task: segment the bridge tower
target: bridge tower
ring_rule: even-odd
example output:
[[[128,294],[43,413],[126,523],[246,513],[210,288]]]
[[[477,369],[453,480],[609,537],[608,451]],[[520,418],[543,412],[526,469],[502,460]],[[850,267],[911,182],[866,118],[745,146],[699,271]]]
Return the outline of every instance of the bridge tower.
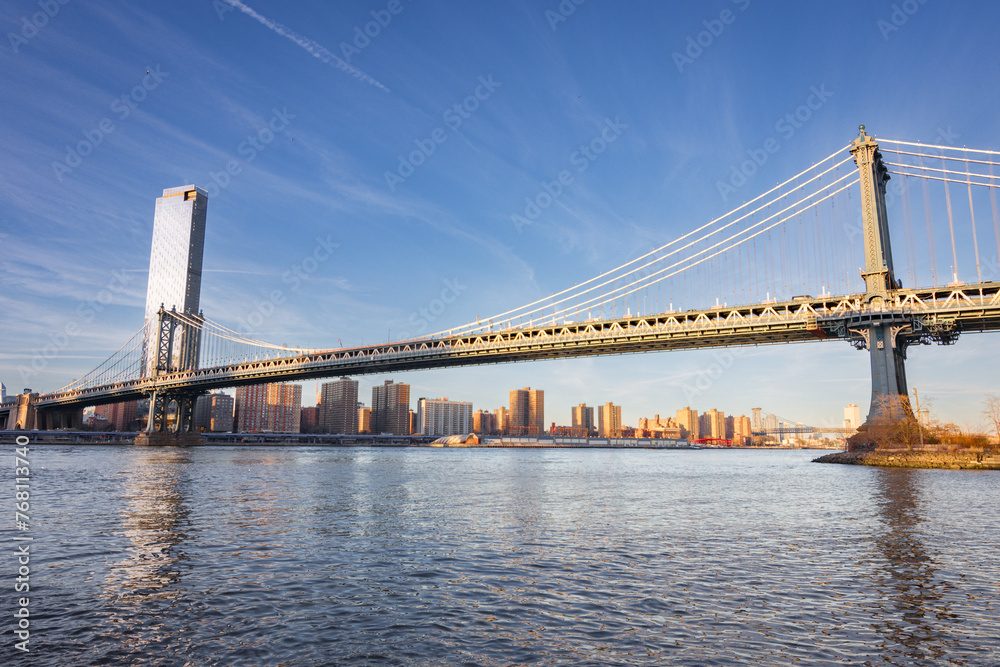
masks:
[[[180,320],[175,309],[167,312],[161,305],[155,326],[149,335],[146,348],[155,358],[155,365],[151,365],[153,386],[149,393],[149,413],[146,429],[135,437],[135,445],[187,445],[204,443],[204,437],[194,431],[195,404],[201,391],[182,391],[156,387],[156,378],[178,371],[197,369],[200,338],[200,328]],[[172,402],[176,405],[174,425],[169,424],[169,408]],[[200,322],[201,317],[188,315],[187,318]]]
[[[865,267],[861,274],[866,284],[864,299],[868,313],[853,324],[852,330],[862,342],[859,347],[868,349],[870,354],[872,382],[871,402],[867,422],[875,418],[910,414],[904,363],[908,342],[907,333],[912,331],[910,324],[891,313],[895,292],[901,287],[894,274],[885,199],[886,185],[890,178],[875,139],[865,133],[865,126],[861,124],[859,134],[850,148],[860,175],[862,226],[865,251]]]

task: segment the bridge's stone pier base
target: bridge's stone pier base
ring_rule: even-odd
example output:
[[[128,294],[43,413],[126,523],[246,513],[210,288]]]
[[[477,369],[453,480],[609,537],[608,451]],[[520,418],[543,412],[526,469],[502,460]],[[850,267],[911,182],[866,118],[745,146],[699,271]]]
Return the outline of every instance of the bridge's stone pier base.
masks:
[[[205,438],[200,434],[191,432],[184,432],[176,433],[168,431],[160,431],[146,432],[145,431],[137,434],[134,440],[134,445],[155,446],[169,446],[169,447],[202,445],[206,442]]]
[[[39,428],[37,425],[37,411],[34,405],[38,398],[38,394],[26,389],[25,393],[16,396],[16,404],[10,409],[5,426],[5,430],[31,430]]]

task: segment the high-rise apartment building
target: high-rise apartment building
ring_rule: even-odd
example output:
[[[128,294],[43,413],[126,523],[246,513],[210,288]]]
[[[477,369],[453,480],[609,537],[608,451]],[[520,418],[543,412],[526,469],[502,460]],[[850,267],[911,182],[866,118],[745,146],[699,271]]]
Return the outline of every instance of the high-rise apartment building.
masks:
[[[418,404],[416,433],[433,436],[445,436],[465,434],[473,432],[473,407],[471,402],[451,401],[446,398],[435,399],[419,398]]]
[[[516,435],[537,436],[545,433],[544,416],[544,390],[532,390],[529,386],[519,390],[510,390],[509,395],[509,433]]]
[[[699,438],[701,433],[698,412],[687,407],[676,411],[676,421],[682,430],[682,437],[686,437],[690,440],[695,440]]]
[[[232,396],[221,392],[207,395],[199,396],[196,402],[194,416],[194,426],[197,431],[218,432],[227,432],[232,431],[234,423],[234,414],[235,402]]]
[[[598,437],[620,437],[622,429],[621,418],[621,406],[616,406],[609,402],[599,408],[598,413]]]
[[[323,383],[320,390],[321,398],[319,405],[319,427],[321,432],[336,434],[353,435],[358,433],[358,381],[342,376],[339,380]]]
[[[739,446],[745,446],[751,444],[752,436],[752,423],[750,418],[745,415],[742,415],[733,419],[733,444]]]
[[[510,413],[508,408],[502,407],[493,410],[494,420],[494,432],[500,434],[508,434],[510,431]]]
[[[857,404],[849,404],[844,409],[844,428],[856,428],[860,427],[861,423],[860,409]]]
[[[479,410],[473,413],[473,432],[486,435],[497,433],[495,414],[485,410]]]
[[[722,440],[726,438],[726,425],[725,414],[713,408],[703,415],[707,428],[703,433],[702,437]]]
[[[195,316],[199,315],[202,268],[208,197],[206,191],[192,185],[165,189],[162,196],[156,200],[146,299],[145,322],[155,322],[160,307]],[[173,355],[170,364],[175,369],[185,370],[197,367],[200,338],[197,329],[181,326],[174,331]],[[148,349],[143,352],[147,374],[154,374],[156,359],[155,349]]]
[[[267,432],[282,433],[300,433],[302,386],[296,384],[272,383],[271,384],[244,386],[237,389],[235,405],[236,415],[236,431],[246,433],[263,433]]]
[[[571,425],[572,429],[584,429],[588,435],[595,431],[596,427],[594,416],[594,408],[586,406],[586,404],[580,404],[572,408]]]
[[[409,395],[410,385],[403,383],[394,383],[390,380],[386,380],[383,385],[372,387],[372,434],[410,435],[410,424]]]

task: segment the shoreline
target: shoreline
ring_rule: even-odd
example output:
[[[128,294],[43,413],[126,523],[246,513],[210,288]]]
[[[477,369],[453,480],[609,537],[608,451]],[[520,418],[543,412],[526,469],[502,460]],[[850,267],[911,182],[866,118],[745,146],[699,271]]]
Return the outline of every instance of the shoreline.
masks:
[[[852,465],[923,469],[982,470],[1000,470],[1000,454],[969,451],[955,452],[933,451],[885,450],[865,452],[839,452],[822,456],[812,462]]]

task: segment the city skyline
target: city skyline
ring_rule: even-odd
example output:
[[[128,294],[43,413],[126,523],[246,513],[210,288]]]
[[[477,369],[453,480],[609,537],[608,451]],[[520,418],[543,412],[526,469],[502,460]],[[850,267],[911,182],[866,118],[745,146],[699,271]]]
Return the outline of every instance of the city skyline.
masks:
[[[244,387],[235,397],[224,392],[215,392],[198,397],[194,418],[196,431],[275,432],[275,423],[301,423],[300,433],[348,435],[370,434],[371,409],[356,400],[357,381],[341,376],[337,381],[323,383],[315,406],[301,405],[302,383],[271,383]],[[541,433],[599,437],[633,437],[625,432],[637,431],[636,437],[652,437],[724,440],[741,440],[751,436],[751,418],[746,415],[735,416],[713,408],[700,412],[687,406],[676,410],[676,417],[641,417],[633,424],[622,422],[622,406],[609,403],[595,407],[582,404],[570,406],[568,422],[551,419]],[[470,433],[526,435],[525,426],[497,424],[496,412],[510,413],[505,405],[493,411],[481,407],[477,410],[470,401],[420,397],[413,411],[400,397],[400,408],[415,418],[416,427],[411,434],[443,436]],[[138,401],[101,405],[84,410],[84,424],[105,425],[110,430],[123,431],[142,426],[142,419],[136,412]],[[784,427],[804,426],[754,407],[752,419],[773,432]],[[844,406],[844,428],[857,428],[858,405]],[[531,391],[542,397],[545,391],[525,389],[508,391],[512,401],[523,394],[526,404]],[[236,408],[241,404],[253,403],[251,419]],[[381,389],[400,386],[387,380]]]
[[[0,299],[0,378],[12,392],[54,390],[96,366],[142,324],[156,195],[166,189],[194,183],[211,198],[200,305],[211,318],[271,342],[314,347],[352,345],[445,329],[554,293],[692,230],[849,141],[862,121],[878,136],[996,149],[1000,123],[988,112],[1000,97],[996,82],[973,80],[967,63],[996,61],[987,28],[994,5],[941,7],[926,3],[900,26],[892,22],[892,3],[774,9],[732,2],[735,20],[699,50],[687,46],[718,19],[719,8],[640,5],[628,13],[591,3],[554,24],[541,7],[514,4],[483,22],[482,7],[424,8],[409,5],[351,65],[379,85],[324,64],[240,12],[201,4],[170,11],[67,6],[34,36],[4,51],[4,177],[9,186],[0,196],[0,252],[10,287]],[[869,404],[868,356],[841,342],[820,344],[665,353],[394,374],[418,396],[464,395],[476,405],[491,405],[490,386],[545,386],[550,405],[623,405],[623,423],[695,401],[727,406],[735,414],[750,412],[761,393],[791,419],[838,424],[844,404]],[[914,347],[907,361],[909,384],[933,401],[932,411],[960,424],[979,422],[982,396],[995,390],[1000,369],[988,335],[963,335],[954,347]],[[290,8],[259,2],[256,10],[338,49],[371,17],[363,8]],[[910,282],[898,206],[890,211],[900,275]],[[740,182],[734,173],[771,138],[780,146]],[[1000,279],[986,216],[982,269],[986,279]],[[527,209],[541,201],[567,166],[572,179],[537,216]],[[761,46],[760,35],[795,25],[783,49]],[[745,71],[736,54],[762,47],[759,72]],[[13,27],[38,6],[14,3],[4,9]],[[595,59],[588,49],[613,37],[619,45],[606,60]],[[866,48],[844,52],[841,34],[853,34]],[[600,155],[578,150],[597,137],[608,141]],[[871,95],[859,94],[858,71],[868,72]],[[361,395],[385,378],[361,376]],[[234,48],[250,41],[257,52],[235,57]],[[506,47],[522,44],[526,29],[534,41],[522,52]],[[97,35],[105,50],[99,58],[90,48]],[[874,74],[862,58],[885,63]],[[436,47],[416,37],[437,34]],[[793,66],[786,53],[805,54]],[[964,263],[960,280],[974,276]]]

